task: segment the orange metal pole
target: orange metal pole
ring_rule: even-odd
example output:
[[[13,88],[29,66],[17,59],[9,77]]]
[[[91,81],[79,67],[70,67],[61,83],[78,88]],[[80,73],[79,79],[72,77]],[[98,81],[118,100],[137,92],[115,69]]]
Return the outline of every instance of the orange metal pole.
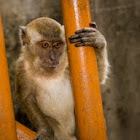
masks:
[[[4,40],[2,25],[1,14],[0,16],[0,140],[15,140],[17,139],[16,134],[15,122],[14,115],[12,99],[11,94],[10,84],[9,80],[8,71],[6,55]]]
[[[36,133],[23,125],[18,122],[16,122],[17,136],[18,140],[34,140],[34,139],[36,135]]]
[[[74,34],[75,30],[80,29],[84,27],[89,27],[89,23],[91,22],[91,16],[89,2],[88,0],[62,0],[63,18],[64,23],[66,32],[66,38],[68,46],[68,51],[70,63],[70,67],[72,79],[73,88],[75,101],[75,107],[77,123],[78,131],[78,135],[80,140],[106,140],[106,135],[105,124],[104,120],[102,104],[101,97],[99,82],[97,66],[96,58],[95,53],[93,47],[75,47],[74,45],[69,43],[68,38],[69,37]]]

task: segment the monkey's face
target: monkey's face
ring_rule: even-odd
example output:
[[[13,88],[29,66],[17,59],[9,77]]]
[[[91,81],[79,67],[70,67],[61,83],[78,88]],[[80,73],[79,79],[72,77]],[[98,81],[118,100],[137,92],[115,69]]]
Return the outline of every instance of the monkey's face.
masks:
[[[22,44],[26,46],[26,51],[28,55],[29,53],[29,58],[33,64],[35,68],[42,68],[46,71],[50,71],[50,72],[63,66],[64,64],[66,53],[66,48],[65,41],[64,30],[62,26],[56,21],[52,19],[48,18],[39,18],[37,19],[32,21],[25,27],[21,29],[21,34],[20,36]]]
[[[37,41],[36,47],[36,51],[38,56],[39,56],[41,63],[40,62],[41,67],[47,70],[48,69],[54,69],[59,65],[61,56],[62,56],[62,54],[64,51],[64,42],[60,39],[51,39],[49,40],[42,40],[38,42]]]
[[[65,65],[67,62],[67,56],[66,45],[64,35],[61,39],[61,35],[60,37],[43,37],[40,35],[34,35],[36,36],[31,38],[28,46],[26,46],[29,56],[30,61],[33,65],[33,67],[37,70],[51,74],[52,74],[57,71],[57,72],[61,69],[65,67]]]

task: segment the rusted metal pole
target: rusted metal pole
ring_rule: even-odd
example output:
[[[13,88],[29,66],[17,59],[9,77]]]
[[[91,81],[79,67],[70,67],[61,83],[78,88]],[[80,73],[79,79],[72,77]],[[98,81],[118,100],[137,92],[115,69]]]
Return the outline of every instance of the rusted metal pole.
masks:
[[[10,85],[8,73],[8,69],[6,55],[4,40],[2,25],[1,14],[0,15],[0,140],[17,140],[16,133],[15,121],[14,116],[13,105],[12,101]]]
[[[62,0],[63,18],[64,23],[66,32],[66,38],[68,46],[68,51],[70,63],[70,67],[72,79],[73,88],[75,101],[75,106],[76,116],[78,131],[79,139],[82,140],[106,140],[106,136],[105,123],[104,119],[103,112],[101,97],[99,81],[98,74],[96,58],[95,53],[93,47],[76,47],[72,44],[69,43],[68,38],[69,37],[74,34],[75,30],[80,29],[84,27],[89,27],[89,23],[91,22],[91,16],[89,2],[88,0]]]

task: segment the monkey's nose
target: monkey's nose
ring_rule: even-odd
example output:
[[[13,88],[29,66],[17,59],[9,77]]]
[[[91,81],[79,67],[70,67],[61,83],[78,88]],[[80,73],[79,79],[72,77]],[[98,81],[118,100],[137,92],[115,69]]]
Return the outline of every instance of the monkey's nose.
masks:
[[[50,51],[50,60],[52,60],[52,61],[56,59],[55,54],[53,51]]]

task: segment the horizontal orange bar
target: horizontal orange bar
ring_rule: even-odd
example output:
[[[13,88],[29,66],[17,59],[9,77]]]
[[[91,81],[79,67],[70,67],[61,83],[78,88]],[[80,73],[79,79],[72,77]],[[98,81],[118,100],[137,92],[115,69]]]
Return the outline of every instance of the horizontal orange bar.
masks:
[[[16,126],[17,136],[18,140],[34,140],[34,139],[36,135],[36,133],[23,125],[20,123],[16,121]]]

